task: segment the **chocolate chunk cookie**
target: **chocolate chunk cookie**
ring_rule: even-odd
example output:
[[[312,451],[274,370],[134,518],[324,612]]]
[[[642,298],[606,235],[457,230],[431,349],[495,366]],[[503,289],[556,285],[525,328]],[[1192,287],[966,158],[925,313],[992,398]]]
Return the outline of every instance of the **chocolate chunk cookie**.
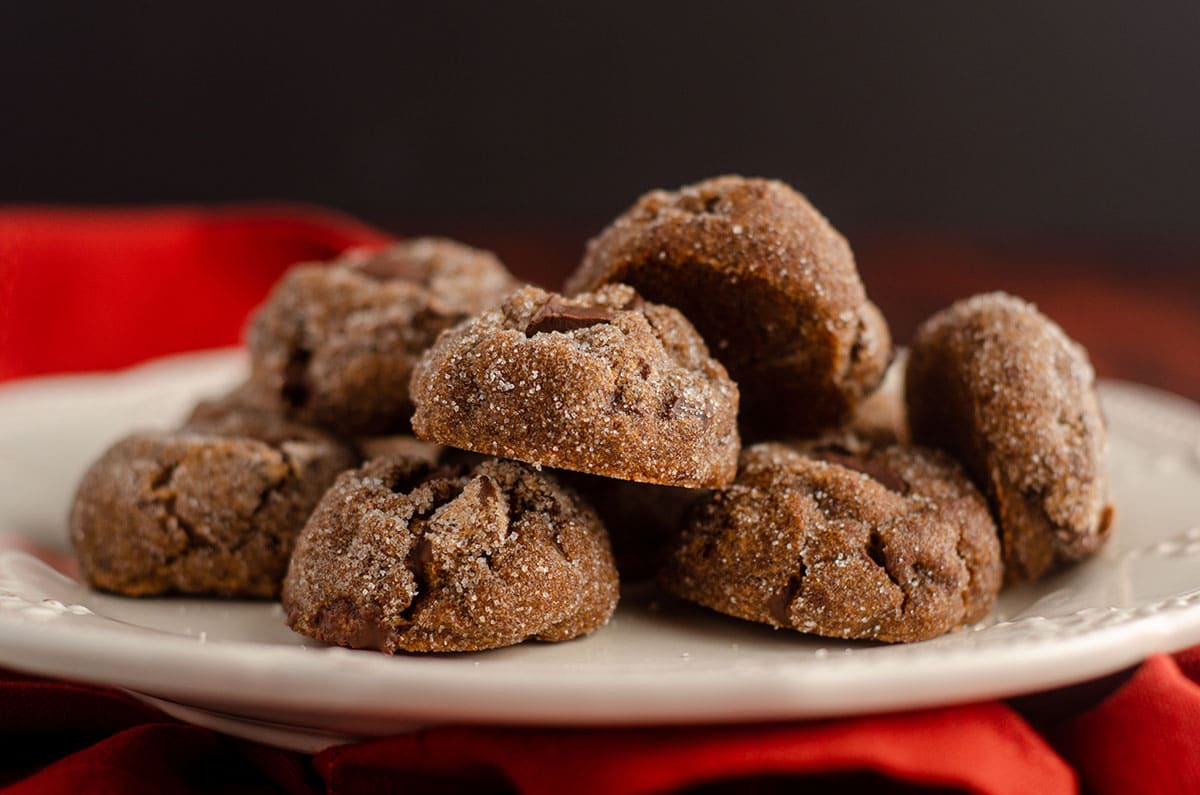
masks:
[[[1007,579],[1012,582],[1039,578],[1056,564],[1080,560],[1096,552],[1107,537],[1114,516],[1103,467],[1105,429],[1094,387],[1094,374],[1085,351],[1030,304],[1001,292],[964,299],[928,319],[918,330],[912,345],[906,376],[906,398],[913,437],[917,442],[945,449],[960,459],[987,495],[1001,528]]]
[[[675,594],[731,616],[829,637],[903,641],[924,640],[985,617],[1001,586],[1002,566],[996,530],[985,501],[956,463],[936,451],[897,446],[861,451],[821,444],[805,450],[770,442],[743,450],[737,482],[698,505],[662,573],[661,583]]]
[[[561,641],[589,633],[608,622],[618,600],[618,584],[607,536],[593,510],[549,476],[520,463],[491,459],[471,467],[436,465],[414,458],[390,455],[343,474],[320,503],[301,536],[284,585],[283,602],[291,628],[325,642],[388,652],[473,651],[512,645],[530,639]]]
[[[580,268],[565,284],[568,295],[613,282],[629,283],[648,299],[677,307],[696,327],[742,390],[742,430],[750,437],[767,438],[814,433],[847,420],[860,399],[876,386],[883,374],[892,349],[887,325],[876,307],[868,301],[847,242],[805,198],[781,182],[724,175],[673,192],[655,191],[647,194],[589,243]]]
[[[295,540],[317,501],[339,472],[355,464],[353,453],[336,440],[310,429],[289,433],[282,424],[271,428],[255,427],[257,437],[186,430],[174,433],[138,433],[115,444],[87,471],[78,490],[70,518],[71,535],[85,579],[96,588],[128,595],[180,593],[246,597],[277,596]]]
[[[417,365],[411,386],[416,408],[412,426],[417,436],[447,445],[526,462],[663,485],[713,487],[733,480],[740,443],[736,425],[738,389],[687,320],[673,308],[646,302],[628,285],[611,285],[569,300],[530,286],[511,294],[500,307],[484,312],[443,335]]]
[[[407,430],[412,407],[407,390],[414,361],[445,328],[499,301],[518,285],[495,256],[448,240],[418,239],[396,244],[379,252],[353,251],[328,265],[312,264],[297,266],[287,273],[255,315],[247,334],[252,357],[252,379],[272,394],[298,419],[333,428],[347,434],[369,434]]]

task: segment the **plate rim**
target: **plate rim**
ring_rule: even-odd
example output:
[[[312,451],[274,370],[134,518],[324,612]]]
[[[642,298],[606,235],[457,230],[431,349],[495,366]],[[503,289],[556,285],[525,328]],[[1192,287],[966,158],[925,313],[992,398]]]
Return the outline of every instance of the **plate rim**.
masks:
[[[556,665],[524,665],[518,669],[490,669],[485,678],[463,677],[463,668],[421,664],[425,658],[328,647],[316,648],[238,641],[201,642],[192,637],[151,630],[139,636],[139,655],[155,665],[130,671],[128,654],[117,644],[82,645],[80,641],[112,639],[111,630],[92,631],[60,621],[12,621],[0,598],[0,662],[34,673],[127,689],[192,706],[253,718],[262,710],[336,715],[347,711],[415,723],[482,723],[510,725],[638,725],[797,719],[896,711],[1007,697],[1056,688],[1118,672],[1157,652],[1169,652],[1200,643],[1200,587],[1184,609],[1153,612],[1063,638],[990,650],[984,659],[963,647],[945,655],[936,674],[921,666],[894,666],[886,682],[859,674],[882,665],[867,655],[841,655],[835,651],[819,662],[780,659],[772,665],[706,667],[680,663],[691,670],[684,683],[664,693],[662,681],[676,670],[622,671],[622,698],[617,702],[606,692],[611,672],[577,670],[558,677],[546,675]],[[213,684],[177,675],[195,665],[197,646],[206,648],[201,668],[236,694],[237,710],[213,696]],[[341,674],[338,688],[319,688],[330,659]],[[0,566],[14,558],[41,563],[25,552],[0,552]],[[521,708],[532,691],[544,697],[539,703]],[[859,695],[847,701],[844,688],[855,683]],[[941,688],[931,695],[926,688],[934,674]],[[71,666],[85,656],[90,668],[82,672]],[[994,685],[984,684],[994,674],[1004,674]],[[369,686],[346,688],[355,678]],[[911,644],[890,649],[918,649],[922,644]],[[728,687],[729,678],[746,687]],[[826,694],[838,691],[836,702]]]

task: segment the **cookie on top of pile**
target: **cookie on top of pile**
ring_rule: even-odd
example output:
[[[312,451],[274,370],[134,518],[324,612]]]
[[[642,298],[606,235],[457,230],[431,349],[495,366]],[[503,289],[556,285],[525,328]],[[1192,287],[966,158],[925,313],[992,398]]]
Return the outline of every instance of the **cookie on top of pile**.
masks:
[[[1113,513],[1103,473],[1104,428],[1085,351],[1030,305],[1001,293],[967,299],[930,318],[895,364],[887,321],[866,295],[847,242],[804,197],[782,182],[725,175],[673,191],[649,192],[591,241],[562,294],[519,284],[493,255],[446,240],[420,239],[290,270],[248,326],[252,377],[229,396],[201,404],[179,431],[136,435],[115,445],[83,479],[71,518],[84,575],[97,588],[134,595],[172,592],[281,597],[289,626],[322,642],[395,652],[477,651],[530,640],[561,642],[606,625],[618,601],[618,579],[654,578],[668,592],[729,616],[811,634],[902,643],[930,638],[986,617],[1003,584],[1033,579],[1094,553],[1110,533]]]

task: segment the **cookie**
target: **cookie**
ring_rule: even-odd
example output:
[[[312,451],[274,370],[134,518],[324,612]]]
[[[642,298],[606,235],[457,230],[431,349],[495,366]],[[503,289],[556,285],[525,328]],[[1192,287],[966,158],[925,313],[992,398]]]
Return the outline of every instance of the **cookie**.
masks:
[[[495,256],[448,240],[423,238],[402,242],[375,253],[356,250],[331,263],[299,265],[290,270],[273,289],[265,304],[256,312],[247,333],[252,362],[252,378],[296,418],[353,435],[407,431],[412,408],[407,389],[415,360],[445,328],[497,302],[518,285]]]
[[[187,430],[176,432],[135,434],[116,443],[86,473],[78,489],[70,518],[71,535],[85,579],[98,589],[134,596],[171,593],[206,594],[234,597],[276,597],[295,541],[316,502],[339,473],[357,462],[351,450],[337,441],[314,430],[275,436],[282,426],[262,432],[263,438]]]
[[[654,191],[645,195],[589,243],[580,268],[566,283],[566,293],[574,294],[616,281],[632,285],[648,300],[675,306],[692,322],[738,384],[742,395],[742,427],[748,438],[774,438],[815,433],[846,421],[864,395],[872,391],[884,373],[892,349],[888,328],[877,308],[868,301],[847,242],[816,209],[790,187],[777,181],[723,175],[672,192]]]
[[[985,617],[1001,586],[1002,566],[997,534],[985,501],[956,463],[940,452],[901,446],[857,450],[821,444],[805,449],[768,442],[744,450],[737,482],[696,506],[659,579],[667,589],[684,598],[735,617],[822,636],[899,642],[928,639]]]
[[[484,312],[443,335],[416,366],[411,389],[416,408],[412,423],[416,435],[442,444],[531,463],[628,480],[687,487],[716,487],[733,480],[740,443],[736,425],[739,391],[688,321],[676,309],[646,302],[628,285],[612,285],[568,299],[529,286],[511,294],[499,308]]]
[[[361,468],[344,473],[318,505],[298,542],[284,586],[282,601],[292,629],[327,643],[394,652],[474,651],[512,645],[528,639],[563,641],[592,632],[607,622],[618,600],[618,582],[607,537],[597,516],[579,497],[547,475],[516,462],[491,459],[470,467],[437,465],[415,458],[391,456],[371,460]]]
[[[1093,370],[1083,348],[1068,338],[1062,329],[1023,300],[1000,292],[965,299],[931,317],[916,331],[907,366],[905,394],[913,438],[923,444],[943,448],[961,460],[988,497],[1000,527],[1008,581],[1036,580],[1058,564],[1081,560],[1097,551],[1109,534],[1113,516],[1103,464],[1106,431],[1095,391]]]

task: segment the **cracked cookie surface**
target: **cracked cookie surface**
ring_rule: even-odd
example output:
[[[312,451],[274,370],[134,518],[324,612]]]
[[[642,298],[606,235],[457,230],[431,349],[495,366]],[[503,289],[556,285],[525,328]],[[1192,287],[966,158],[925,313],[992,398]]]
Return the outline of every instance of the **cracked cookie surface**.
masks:
[[[1085,351],[1030,303],[1004,293],[989,293],[962,300],[925,321],[913,339],[906,372],[906,403],[914,441],[946,450],[962,461],[989,499],[1000,526],[1008,581],[1016,582],[1038,578],[1057,565],[1080,560],[1098,551],[1110,532],[1113,515],[1103,463],[1106,433],[1095,389],[1095,375]]]
[[[567,281],[568,295],[617,281],[632,285],[648,299],[676,307],[695,325],[713,353],[726,366],[742,392],[742,427],[748,437],[768,438],[817,432],[845,421],[859,401],[879,383],[891,353],[890,334],[881,313],[867,298],[847,242],[807,200],[781,181],[723,175],[671,192],[658,190],[646,194],[590,242],[578,271]]]
[[[688,487],[716,487],[733,480],[740,443],[737,429],[738,389],[687,320],[674,308],[645,302],[627,285],[610,285],[569,300],[530,286],[511,294],[500,307],[484,312],[443,335],[424,356],[413,373],[412,394],[416,407],[412,425],[417,436],[450,446],[527,462],[621,479]]]
[[[898,446],[859,450],[836,444],[787,445],[767,442],[743,450],[737,483],[699,503],[671,554],[659,580],[672,593],[728,615],[817,635],[896,642],[927,639],[986,616],[1001,586],[1002,568],[996,530],[984,500],[957,464],[937,451]]]
[[[530,639],[561,642],[593,631],[608,622],[618,599],[618,583],[607,536],[596,514],[579,497],[547,475],[518,462],[489,459],[469,467],[402,456],[384,456],[341,475],[314,512],[298,542],[283,589],[283,603],[291,628],[327,643],[389,652],[474,651],[511,645]]]
[[[247,333],[252,362],[252,379],[293,417],[350,434],[372,434],[407,430],[412,407],[407,390],[414,361],[443,331],[464,318],[497,303],[518,284],[494,255],[445,239],[421,238],[402,242],[376,252],[352,251],[331,263],[297,265],[283,277],[254,316]]]
[[[128,595],[179,593],[247,597],[277,596],[295,539],[316,502],[338,473],[356,463],[352,451],[336,440],[312,429],[287,429],[288,423],[262,429],[263,439],[247,435],[245,425],[234,432],[235,419],[222,420],[227,435],[186,429],[178,432],[134,434],[116,443],[87,471],[77,491],[70,519],[70,531],[83,575],[95,588]]]

